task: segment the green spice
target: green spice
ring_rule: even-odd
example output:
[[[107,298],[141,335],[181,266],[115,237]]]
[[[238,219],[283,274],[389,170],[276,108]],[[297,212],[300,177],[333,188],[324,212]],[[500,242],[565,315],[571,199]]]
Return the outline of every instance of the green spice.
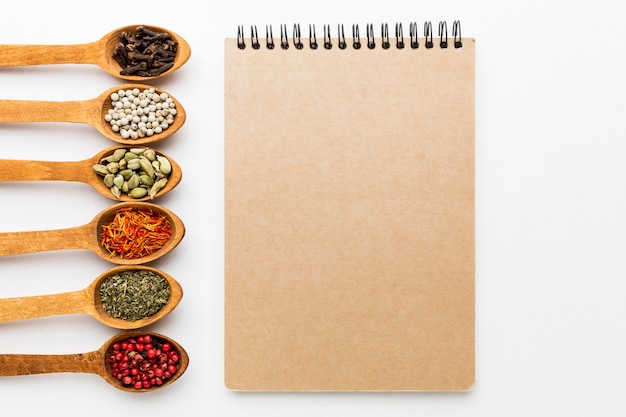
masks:
[[[100,286],[100,295],[104,309],[110,317],[123,319],[129,321],[135,321],[149,317],[160,311],[168,302],[170,295],[170,289],[169,284],[165,278],[149,270],[139,270],[135,271],[123,271],[107,277]]]

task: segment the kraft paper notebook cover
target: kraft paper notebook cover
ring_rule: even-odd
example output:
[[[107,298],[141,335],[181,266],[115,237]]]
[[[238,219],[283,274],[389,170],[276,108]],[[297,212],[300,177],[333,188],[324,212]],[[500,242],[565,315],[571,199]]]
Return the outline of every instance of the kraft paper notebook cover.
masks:
[[[298,25],[288,32],[281,24],[281,38],[258,36],[253,26],[249,38],[240,27],[239,36],[225,41],[225,386],[237,391],[454,391],[471,389],[475,380],[474,227],[474,59],[474,39],[461,37],[457,21],[446,48],[447,28],[445,21],[434,35],[426,23],[424,36],[418,36],[412,23],[409,34],[387,37],[387,26],[381,24],[380,37],[367,24],[367,35],[344,36],[338,26],[338,36],[330,37],[330,28],[324,27],[324,36],[316,37],[312,27],[301,36]]]

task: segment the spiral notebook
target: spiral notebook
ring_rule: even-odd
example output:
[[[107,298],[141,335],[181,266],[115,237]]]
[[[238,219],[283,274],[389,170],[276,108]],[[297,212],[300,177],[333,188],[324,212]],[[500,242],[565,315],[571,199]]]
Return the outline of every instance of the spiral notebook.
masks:
[[[235,391],[467,391],[475,382],[474,227],[474,149],[475,41],[460,36],[460,22],[454,21],[449,41],[447,23],[420,25],[409,23],[406,33],[398,23],[389,36],[389,26],[326,26],[317,34],[314,26],[280,26],[280,35],[267,26],[261,35],[254,25],[248,33],[241,26],[237,37],[225,39],[225,386]]]

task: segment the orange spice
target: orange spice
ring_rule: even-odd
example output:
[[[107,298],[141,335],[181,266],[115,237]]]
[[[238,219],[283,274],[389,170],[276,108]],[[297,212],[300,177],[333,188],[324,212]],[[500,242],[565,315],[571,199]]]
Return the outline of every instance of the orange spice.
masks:
[[[110,253],[112,257],[119,256],[120,258],[135,259],[147,256],[159,250],[172,236],[172,226],[165,215],[146,209],[139,209],[129,206],[117,210],[113,219],[110,223],[102,226],[102,234],[101,245]]]

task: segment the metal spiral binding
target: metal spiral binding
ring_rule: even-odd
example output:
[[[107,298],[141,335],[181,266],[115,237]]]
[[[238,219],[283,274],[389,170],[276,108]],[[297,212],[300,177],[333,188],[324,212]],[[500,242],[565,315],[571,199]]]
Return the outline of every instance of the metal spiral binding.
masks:
[[[381,25],[381,35],[382,41],[381,45],[383,49],[389,49],[390,45],[389,38],[388,26],[385,22],[385,24]]]
[[[330,30],[330,26],[328,25],[324,25],[324,48],[327,49],[331,49],[332,47],[331,35]]]
[[[430,21],[426,22],[425,23],[424,27],[425,47],[430,50],[434,46],[432,38],[432,25]]]
[[[417,23],[414,22],[410,24],[410,45],[412,49],[417,49],[419,46],[418,38]]]
[[[286,24],[280,24],[280,47],[285,50],[292,46],[297,49],[304,49],[300,25],[294,24],[292,33],[291,43]],[[444,49],[448,48],[448,29],[446,21],[440,21],[438,28],[439,48]],[[425,21],[423,35],[425,49],[434,49],[432,22]],[[463,47],[462,42],[460,20],[454,20],[452,28],[453,46],[458,49]],[[417,22],[411,22],[409,26],[409,45],[411,49],[419,49]],[[382,23],[380,33],[381,45],[382,49],[391,49],[391,43],[387,23]],[[404,49],[405,45],[402,23],[396,23],[395,30],[395,49]],[[323,48],[329,50],[334,48],[330,25],[323,25]],[[371,23],[366,25],[367,48],[373,49],[377,47],[375,39],[374,27]],[[359,24],[352,24],[352,49],[360,49],[362,45],[359,30]],[[337,47],[342,50],[347,48],[347,44],[343,24],[339,24],[337,28]],[[309,25],[309,48],[313,50],[318,49],[318,44],[315,25]],[[261,47],[256,26],[251,25],[250,44],[253,49],[257,50]],[[274,49],[275,45],[271,25],[266,25],[266,36],[265,45],[267,49]],[[237,39],[237,45],[239,49],[246,49],[246,41],[243,26],[238,26]]]
[[[339,47],[341,49],[345,49],[347,46],[345,39],[344,28],[343,30],[343,25],[338,25],[338,29]]]
[[[275,45],[274,43],[272,29],[271,24],[268,31],[268,27],[266,24],[266,45],[267,49],[274,49]]]
[[[315,30],[315,26],[309,24],[309,45],[310,49],[317,49],[318,45]]]
[[[354,24],[353,24],[352,28],[353,34],[353,48],[356,49],[360,49],[361,45],[360,38],[359,30],[359,26]]]
[[[441,21],[443,22],[439,22],[439,30],[438,34],[440,39],[440,47],[443,49],[448,48],[447,24],[445,21]],[[445,35],[445,40],[444,37],[444,33]]]
[[[368,24],[366,28],[367,37],[368,41],[367,40],[367,45],[369,49],[373,49],[375,48],[374,33],[373,25],[372,24]]]
[[[456,19],[453,23],[453,27],[452,31],[454,39],[454,47],[456,48],[460,48],[462,47],[461,34],[460,21]]]
[[[396,48],[399,49],[403,49],[404,47],[404,41],[402,29],[402,25],[400,23],[396,23],[395,31],[396,39]]]

